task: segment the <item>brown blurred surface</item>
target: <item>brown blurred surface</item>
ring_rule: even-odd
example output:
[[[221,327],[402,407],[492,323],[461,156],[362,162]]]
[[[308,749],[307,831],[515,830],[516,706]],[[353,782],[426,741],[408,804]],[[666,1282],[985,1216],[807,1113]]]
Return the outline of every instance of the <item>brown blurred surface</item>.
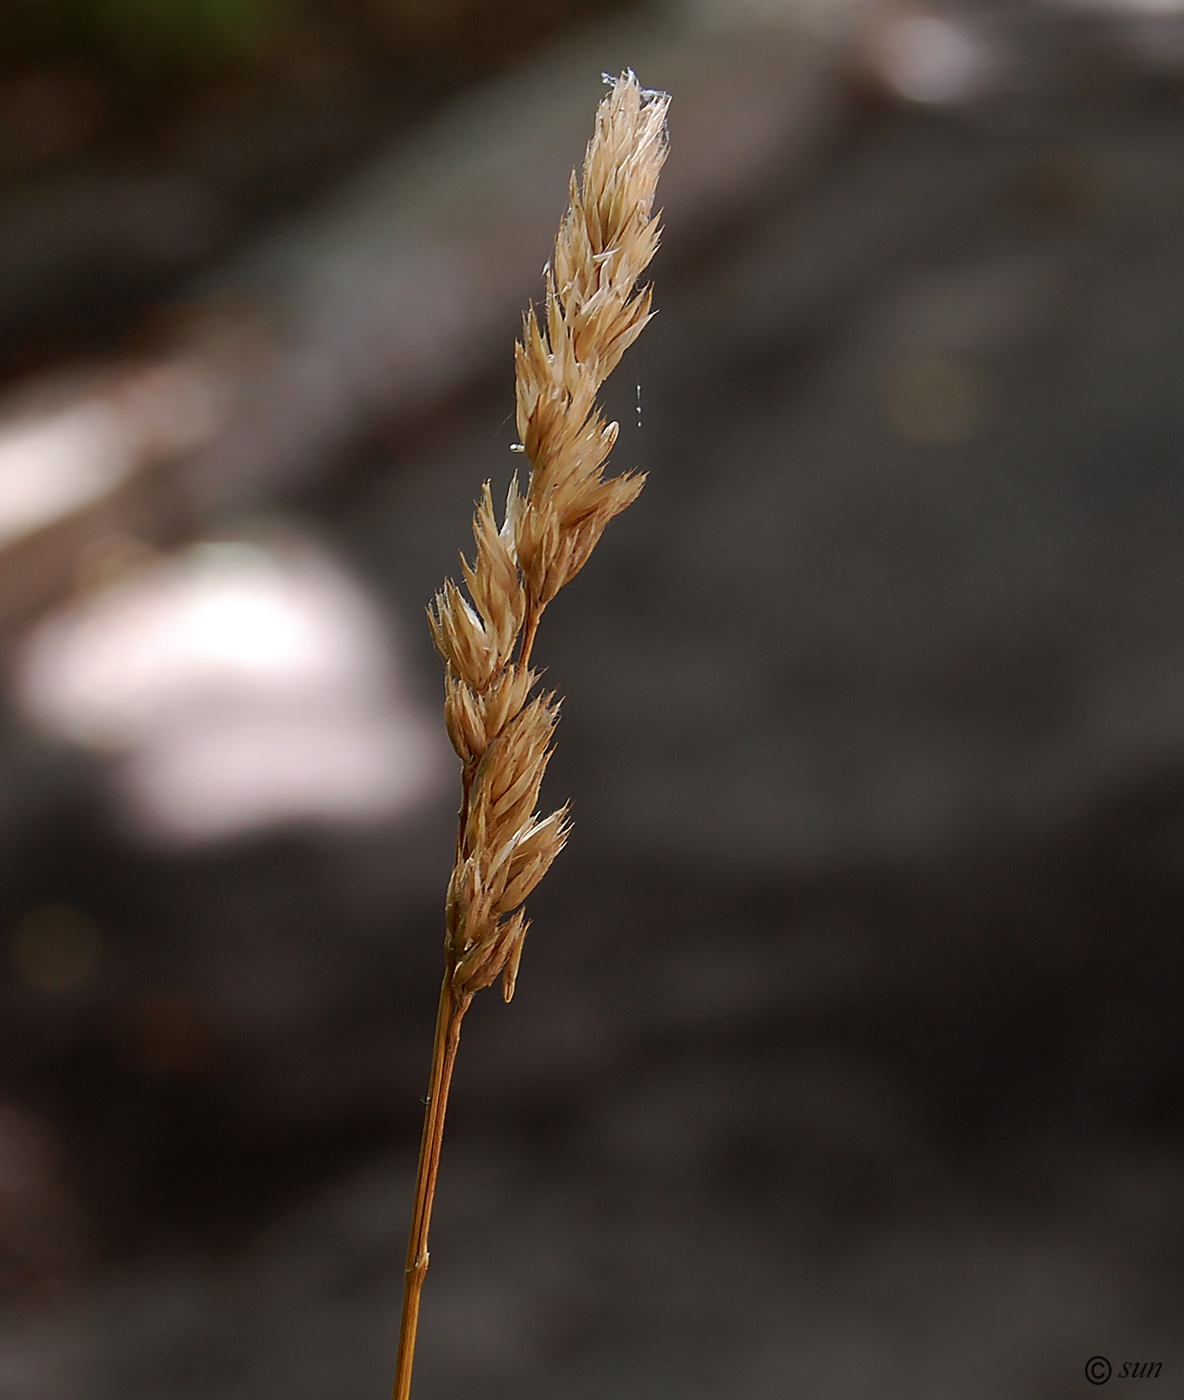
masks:
[[[85,555],[72,605],[145,579],[181,540],[238,541],[240,564],[292,537],[312,543],[381,608],[407,724],[434,711],[438,677],[419,609],[454,563],[481,480],[503,486],[513,465],[509,344],[552,223],[596,93],[595,68],[634,43],[674,92],[667,243],[653,271],[661,312],[608,391],[622,430],[616,461],[650,471],[646,492],[549,616],[539,655],[566,704],[548,791],[576,809],[572,844],[538,893],[515,1004],[479,1002],[467,1024],[441,1182],[417,1384],[426,1396],[860,1397],[1054,1400],[1078,1391],[1089,1356],[1163,1361],[1162,1389],[1178,1384],[1182,1074],[1180,914],[1184,911],[1184,576],[1180,571],[1184,113],[1174,72],[1140,58],[1138,16],[956,11],[928,17],[983,33],[1016,61],[977,68],[950,33],[881,11],[842,43],[816,24],[726,23],[702,5],[697,19],[579,35],[457,107],[211,279],[301,306],[260,353],[259,390],[213,445],[164,461],[185,503],[177,536]],[[104,742],[47,738],[14,712],[4,745],[2,923],[9,932],[0,1159],[7,1312],[0,1336],[0,1390],[7,1398],[228,1400],[382,1394],[392,1371],[403,1244],[433,1009],[453,794],[442,780],[396,816],[359,823],[314,814],[189,846],[148,841],[119,804],[139,751],[112,689]],[[455,260],[493,231],[479,316],[453,321],[431,372],[382,396],[383,373],[406,355],[417,257],[481,179],[537,192],[538,205],[447,246]],[[533,90],[570,138],[516,143],[513,113]],[[405,211],[398,193],[430,166],[422,207]],[[369,251],[336,277],[328,249]],[[386,300],[366,296],[366,270],[389,277]],[[554,166],[554,197],[526,176]],[[565,75],[592,70],[577,103]]]
[[[124,0],[14,0],[0,19],[0,370],[10,376],[151,335],[165,303],[184,281],[325,195],[346,172],[400,132],[413,129],[452,95],[518,62],[582,20],[630,8],[621,0],[446,0],[424,5],[414,0],[170,0],[160,5]]]

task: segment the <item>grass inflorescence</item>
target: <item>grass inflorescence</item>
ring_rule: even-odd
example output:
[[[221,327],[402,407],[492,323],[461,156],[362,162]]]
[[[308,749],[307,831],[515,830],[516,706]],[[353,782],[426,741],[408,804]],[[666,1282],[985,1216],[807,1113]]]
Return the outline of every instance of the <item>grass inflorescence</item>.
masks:
[[[455,863],[446,895],[446,954],[408,1257],[395,1400],[408,1398],[420,1296],[428,1264],[427,1239],[449,1086],[463,1017],[475,993],[501,977],[506,1002],[513,994],[528,923],[522,905],[563,847],[569,834],[568,808],[541,817],[536,808],[560,707],[553,693],[534,693],[539,677],[529,664],[539,623],[548,604],[586,563],[608,523],[636,499],[646,478],[634,472],[606,477],[604,468],[619,426],[605,421],[596,403],[596,393],[651,317],[650,289],[637,286],[659,243],[659,220],[653,209],[656,184],[667,152],[667,94],[643,90],[631,70],[616,78],[599,108],[579,180],[572,171],[570,196],[547,271],[543,314],[527,311],[516,353],[517,426],[529,473],[524,489],[514,474],[500,525],[487,481],[474,516],[475,558],[460,560],[464,589],[447,579],[427,612],[433,640],[445,663],[445,722],[461,764],[462,789]]]

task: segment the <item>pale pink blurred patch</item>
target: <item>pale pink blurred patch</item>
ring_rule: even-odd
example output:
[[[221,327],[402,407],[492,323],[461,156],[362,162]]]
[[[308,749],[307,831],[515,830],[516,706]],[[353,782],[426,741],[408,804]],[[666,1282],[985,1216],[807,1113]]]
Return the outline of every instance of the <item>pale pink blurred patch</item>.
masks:
[[[391,636],[364,596],[323,553],[299,538],[262,542],[210,542],[142,567],[102,592],[49,618],[33,631],[19,658],[17,686],[21,705],[41,728],[73,743],[113,755],[116,789],[129,824],[144,836],[185,844],[298,820],[337,822],[386,818],[410,812],[435,794],[451,769],[440,725],[406,695]]]
[[[224,385],[197,362],[175,361],[121,370],[32,408],[16,406],[0,419],[0,547],[98,503],[151,461],[191,450],[207,441],[224,423],[230,402]]]
[[[979,97],[993,79],[1000,58],[983,32],[964,14],[931,12],[919,7],[889,7],[879,13],[869,29],[865,44],[866,58],[874,76],[897,96],[922,105],[956,104]]]

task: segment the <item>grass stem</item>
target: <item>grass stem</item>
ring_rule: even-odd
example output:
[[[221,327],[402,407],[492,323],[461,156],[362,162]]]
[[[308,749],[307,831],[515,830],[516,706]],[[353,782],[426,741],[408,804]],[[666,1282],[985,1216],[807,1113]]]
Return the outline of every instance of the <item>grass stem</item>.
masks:
[[[449,1091],[459,1040],[462,1019],[472,997],[458,998],[452,988],[451,975],[446,975],[442,984],[435,1032],[428,1097],[417,1172],[412,1222],[406,1262],[403,1304],[393,1400],[409,1400],[421,1294],[429,1263],[428,1236],[438,1170]]]

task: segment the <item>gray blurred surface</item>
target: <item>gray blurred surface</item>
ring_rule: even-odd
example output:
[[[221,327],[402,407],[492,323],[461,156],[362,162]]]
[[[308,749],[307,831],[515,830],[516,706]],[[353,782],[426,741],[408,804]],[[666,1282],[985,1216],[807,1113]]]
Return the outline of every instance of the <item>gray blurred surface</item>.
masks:
[[[548,616],[538,653],[566,704],[547,792],[576,809],[573,842],[538,894],[516,1002],[479,1001],[466,1025],[426,1287],[417,1394],[428,1396],[931,1400],[1052,1400],[1080,1393],[1089,1356],[1162,1361],[1158,1393],[1182,1393],[1181,920],[1184,904],[1180,373],[1184,370],[1184,110],[1177,90],[1131,80],[1112,90],[999,96],[956,111],[915,110],[852,95],[809,173],[791,159],[729,220],[681,240],[674,219],[654,276],[661,311],[608,392],[623,430],[615,461],[651,472],[645,492]],[[1,1383],[14,1400],[267,1400],[385,1393],[393,1365],[403,1245],[433,999],[449,816],[445,801],[414,825],[361,838],[302,838],[154,864],[75,833],[73,860],[124,926],[123,989],[167,978],[213,999],[231,1024],[229,1059],[196,1089],[95,1076],[108,1105],[85,1114],[87,1057],[101,1062],[102,1009],[79,1015],[77,1049],[46,1052],[41,1111],[60,1114],[109,1188],[129,1155],[151,1200],[122,1206],[144,1239],[57,1306],[8,1321]],[[503,488],[513,463],[509,355],[440,412],[370,443],[354,475],[302,511],[403,625],[425,695],[437,676],[418,610],[453,565],[481,479]],[[146,1168],[155,1134],[172,1143],[170,1165]],[[267,1011],[266,989],[286,976],[286,1012]],[[325,1164],[302,1178],[298,1156],[313,1149]]]
[[[196,294],[242,303],[278,327],[278,347],[241,424],[189,468],[192,489],[201,503],[319,478],[365,425],[414,419],[489,370],[517,331],[525,293],[542,296],[542,268],[565,203],[569,171],[579,163],[605,73],[635,67],[647,84],[681,92],[680,139],[663,175],[662,205],[686,242],[761,199],[765,183],[807,163],[834,119],[833,48],[783,16],[779,23],[695,21],[684,4],[654,4],[591,28],[458,99],[343,185],[316,215],[294,223],[203,283]]]

